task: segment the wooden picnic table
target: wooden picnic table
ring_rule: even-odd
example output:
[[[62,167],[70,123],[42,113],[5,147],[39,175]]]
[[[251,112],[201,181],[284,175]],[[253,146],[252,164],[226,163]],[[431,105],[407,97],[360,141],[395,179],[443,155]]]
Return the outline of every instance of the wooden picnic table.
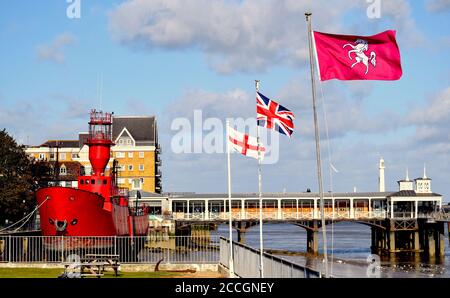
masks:
[[[79,266],[80,271],[80,277],[91,276],[95,276],[99,278],[104,275],[105,268],[110,267],[114,270],[116,278],[118,275],[118,269],[120,265],[119,260],[119,255],[103,254],[87,254],[82,258],[81,257]],[[70,265],[73,265],[73,263],[65,263],[66,272]],[[88,270],[87,274],[84,270]]]

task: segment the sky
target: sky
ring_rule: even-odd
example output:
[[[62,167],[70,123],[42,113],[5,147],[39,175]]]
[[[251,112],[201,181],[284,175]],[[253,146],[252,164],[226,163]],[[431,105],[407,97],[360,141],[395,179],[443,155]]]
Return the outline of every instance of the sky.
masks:
[[[397,190],[397,180],[404,178],[407,168],[411,179],[422,176],[425,163],[428,178],[432,178],[432,190],[443,195],[445,201],[449,201],[450,137],[450,0],[407,1],[403,0],[365,0],[315,1],[281,0],[142,0],[114,1],[86,0],[52,1],[0,0],[0,128],[4,128],[21,143],[37,145],[48,139],[76,139],[78,132],[87,130],[88,111],[92,108],[112,111],[117,115],[156,115],[162,149],[163,191],[227,192],[226,153],[176,153],[170,144],[178,132],[171,128],[174,120],[182,118],[194,123],[194,110],[201,110],[204,119],[214,117],[219,119],[255,116],[255,79],[261,80],[261,92],[292,110],[296,117],[293,137],[279,136],[280,148],[278,162],[262,166],[263,192],[317,191],[317,182],[307,32],[304,12],[312,11],[314,30],[339,34],[370,35],[389,29],[396,30],[404,75],[397,81],[318,81],[318,108],[321,137],[325,191],[378,191],[378,162],[381,156],[386,160],[386,190]],[[232,154],[232,191],[237,192],[258,192],[257,160]],[[338,171],[329,171],[330,161]]]

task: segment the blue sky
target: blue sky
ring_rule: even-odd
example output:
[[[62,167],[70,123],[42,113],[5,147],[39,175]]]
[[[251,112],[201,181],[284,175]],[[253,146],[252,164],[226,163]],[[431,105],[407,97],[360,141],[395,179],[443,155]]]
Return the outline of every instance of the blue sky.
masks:
[[[314,28],[319,31],[350,34],[371,35],[387,29],[396,29],[402,58],[403,76],[398,82],[353,82],[331,81],[322,83],[330,132],[333,164],[340,170],[333,177],[334,185],[325,177],[327,188],[342,191],[377,189],[377,163],[380,156],[384,156],[387,164],[386,176],[388,189],[396,190],[396,180],[402,178],[408,166],[412,177],[420,176],[424,162],[433,181],[433,190],[446,196],[450,193],[449,179],[450,69],[450,1],[442,0],[416,1],[381,1],[381,18],[369,19],[366,13],[368,4],[365,0],[325,1],[249,1],[216,0],[176,1],[117,1],[81,0],[81,19],[69,19],[66,14],[67,1],[0,1],[0,125],[23,143],[38,144],[49,138],[75,138],[78,131],[86,130],[87,111],[93,107],[100,108],[98,77],[103,74],[102,108],[120,115],[155,114],[158,118],[164,152],[163,185],[164,191],[226,192],[224,154],[173,154],[170,149],[170,139],[176,133],[170,130],[171,121],[178,117],[192,118],[194,108],[202,109],[205,115],[220,117],[251,117],[254,110],[254,79],[262,80],[262,91],[293,110],[296,115],[296,130],[291,140],[281,137],[280,162],[263,168],[266,191],[302,191],[308,188],[316,190],[307,51],[306,27],[303,12],[312,9]],[[257,191],[255,162],[236,155],[233,159],[235,191]],[[240,106],[236,108],[236,94],[240,94]],[[324,150],[325,161],[329,154]]]

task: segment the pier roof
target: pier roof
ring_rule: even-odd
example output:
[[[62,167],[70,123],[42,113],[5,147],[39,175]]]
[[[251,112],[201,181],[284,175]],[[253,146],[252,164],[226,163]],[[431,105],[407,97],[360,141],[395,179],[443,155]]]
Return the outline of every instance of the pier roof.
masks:
[[[391,194],[388,196],[393,197],[435,197],[435,196],[439,197],[443,196],[441,194],[433,193],[418,193],[413,190],[403,190]]]
[[[166,196],[172,199],[212,199],[217,198],[224,199],[228,198],[228,193],[187,193],[165,193]],[[333,197],[335,198],[346,197],[357,198],[380,197],[384,198],[390,195],[395,192],[346,192],[342,193],[324,193],[324,197],[329,198]],[[320,194],[309,192],[302,192],[284,193],[263,193],[262,196],[264,198],[318,198]],[[258,198],[258,193],[232,193],[232,198]]]

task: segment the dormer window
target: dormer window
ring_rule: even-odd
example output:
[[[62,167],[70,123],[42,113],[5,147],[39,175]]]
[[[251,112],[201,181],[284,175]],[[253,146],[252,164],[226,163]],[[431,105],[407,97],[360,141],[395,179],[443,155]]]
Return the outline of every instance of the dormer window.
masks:
[[[67,169],[65,165],[62,165],[60,168],[60,175],[66,175],[67,173]]]

